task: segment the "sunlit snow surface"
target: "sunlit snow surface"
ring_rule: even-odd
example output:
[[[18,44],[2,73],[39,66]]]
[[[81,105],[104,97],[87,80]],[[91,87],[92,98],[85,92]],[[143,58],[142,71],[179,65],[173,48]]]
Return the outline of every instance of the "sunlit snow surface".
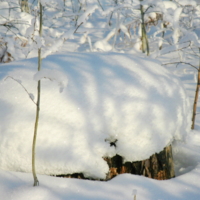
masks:
[[[12,200],[83,200],[133,200],[134,198],[133,194],[136,194],[136,200],[199,200],[200,192],[200,183],[198,178],[200,175],[200,166],[199,166],[189,173],[185,174],[174,179],[163,181],[154,180],[141,176],[126,174],[120,175],[108,182],[93,181],[74,179],[59,178],[43,176],[38,176],[40,183],[40,187],[32,187],[32,178],[31,174],[24,173],[8,172],[0,170],[0,189],[1,199]]]
[[[174,140],[184,140],[190,125],[191,111],[187,97],[180,81],[156,61],[125,54],[107,53],[103,54],[87,53],[83,54],[75,53],[51,55],[42,61],[42,66],[47,73],[36,74],[37,70],[37,62],[36,58],[0,65],[0,89],[1,93],[0,100],[0,117],[1,121],[0,132],[0,169],[28,172],[31,172],[31,154],[33,131],[36,107],[20,84],[19,80],[29,93],[36,98],[37,80],[45,77],[42,81],[41,111],[36,151],[36,168],[38,173],[45,174],[65,174],[77,172],[83,172],[85,176],[91,177],[104,178],[109,169],[102,157],[118,154],[128,161],[134,161],[146,159],[153,154],[160,151]],[[68,84],[60,94],[60,85],[62,81],[62,87]],[[116,148],[108,143],[116,141]]]

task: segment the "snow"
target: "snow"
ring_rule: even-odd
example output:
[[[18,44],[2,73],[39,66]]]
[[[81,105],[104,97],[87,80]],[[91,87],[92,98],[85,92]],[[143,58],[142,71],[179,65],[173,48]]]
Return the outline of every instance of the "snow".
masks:
[[[60,91],[61,93],[66,86],[67,86],[67,81],[68,83],[67,77],[65,77],[65,75],[59,71],[50,69],[41,69],[40,71],[36,72],[36,73],[33,77],[34,80],[37,81],[38,81],[44,78],[49,79],[51,81],[57,81],[59,86],[60,86]]]
[[[0,191],[2,199],[11,200],[47,200],[51,199],[56,200],[67,200],[65,199],[75,200],[79,199],[86,200],[110,200],[133,199],[135,192],[136,194],[136,199],[145,200],[153,200],[157,199],[168,200],[199,200],[200,192],[200,185],[198,177],[200,176],[200,166],[198,166],[189,173],[188,173],[171,180],[161,181],[150,179],[141,176],[126,174],[120,175],[110,181],[106,182],[93,181],[73,179],[69,179],[50,177],[39,175],[40,185],[39,187],[32,187],[31,175],[22,173],[12,172],[0,171]]]
[[[184,6],[188,5],[195,6],[198,4],[194,1],[196,0],[178,0],[179,3]]]
[[[145,199],[184,200],[200,198],[200,186],[199,182],[200,174],[200,128],[199,101],[196,116],[195,130],[189,131],[191,123],[191,108],[188,98],[193,103],[197,78],[197,70],[183,64],[162,66],[158,59],[163,63],[176,62],[180,60],[188,62],[198,67],[200,58],[194,56],[197,52],[194,48],[199,46],[199,2],[191,0],[162,1],[148,0],[141,2],[145,5],[153,5],[146,14],[145,18],[149,16],[155,20],[155,13],[163,14],[163,22],[167,25],[164,29],[160,21],[153,27],[151,23],[147,31],[150,44],[150,57],[158,60],[151,59],[141,54],[140,23],[139,0],[111,1],[81,0],[67,1],[41,0],[44,6],[43,37],[38,38],[38,19],[34,28],[35,15],[38,8],[37,1],[29,1],[31,15],[21,11],[18,0],[1,1],[0,6],[0,24],[15,25],[10,29],[6,26],[0,26],[1,54],[3,61],[18,60],[5,65],[0,65],[0,178],[0,198],[9,200],[46,199],[62,200],[67,199],[100,199],[104,200],[129,199]],[[108,171],[108,165],[101,157],[121,154],[125,160],[138,160],[147,158],[152,154],[161,150],[168,144],[172,144],[176,178],[165,181],[152,180],[141,176],[123,174],[107,182],[57,178],[48,175],[83,172],[86,177],[103,178]],[[35,104],[37,84],[38,79],[42,82],[41,114],[39,124],[39,130],[36,148],[36,170],[40,183],[40,187],[32,187],[31,162],[31,149],[36,108]],[[37,61],[38,45],[42,47],[42,70],[37,73]],[[117,140],[116,148],[108,143]],[[158,44],[162,42],[163,50],[158,50]],[[158,35],[164,31],[164,38]],[[190,43],[192,52],[188,47]],[[111,53],[111,51],[124,53]],[[178,49],[183,50],[176,53]],[[166,68],[170,69],[171,73]]]
[[[167,70],[159,65],[155,60],[114,53],[69,53],[49,56],[42,61],[43,69],[36,73],[37,58],[27,59],[21,68],[21,61],[1,66],[2,73],[0,82],[2,115],[8,120],[1,129],[0,144],[0,168],[7,170],[14,170],[26,172],[30,172],[31,160],[30,161],[31,150],[30,146],[32,137],[35,108],[28,99],[23,89],[13,81],[5,78],[9,76],[22,81],[23,86],[36,97],[36,81],[42,80],[41,114],[37,145],[37,172],[43,174],[61,174],[83,172],[85,176],[92,177],[105,178],[108,168],[107,163],[101,158],[107,156],[111,157],[117,154],[122,156],[125,161],[137,161],[146,159],[156,152],[160,152],[164,147],[170,144],[175,140],[184,140],[190,127],[190,110],[189,101],[181,82]],[[64,90],[62,95],[58,93],[59,89],[56,84],[47,79],[58,81],[63,89],[68,80],[68,86]],[[117,140],[116,148],[108,143]],[[26,144],[22,145],[23,140]]]
[[[170,9],[175,10],[177,9],[177,7],[176,3],[169,1],[164,1],[161,3],[163,3],[166,9]]]
[[[86,12],[85,12],[78,18],[77,23],[78,26],[83,23],[85,23],[88,17],[97,9],[98,9],[98,6],[96,5],[94,6],[92,6],[88,8]]]

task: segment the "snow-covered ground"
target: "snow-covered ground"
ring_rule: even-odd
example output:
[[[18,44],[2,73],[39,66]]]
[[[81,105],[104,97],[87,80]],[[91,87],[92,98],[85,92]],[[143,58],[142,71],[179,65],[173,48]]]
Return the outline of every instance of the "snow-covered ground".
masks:
[[[70,19],[62,16],[53,17],[57,11],[49,8],[49,20],[44,21],[44,38],[40,40],[37,34],[38,23],[35,27],[35,17],[22,12],[19,8],[12,10],[7,9],[16,0],[0,1],[2,25],[8,19],[26,19],[26,24],[20,22],[16,25],[15,34],[7,33],[6,44],[14,59],[19,60],[6,64],[0,64],[0,198],[8,200],[52,200],[81,199],[88,200],[92,199],[107,200],[125,199],[154,200],[195,200],[200,198],[200,117],[198,113],[194,131],[189,131],[191,115],[196,83],[196,72],[194,68],[184,65],[168,65],[162,68],[159,62],[166,63],[185,58],[183,54],[172,53],[167,56],[161,56],[156,43],[152,57],[157,57],[158,62],[139,53],[140,41],[127,50],[122,48],[127,46],[127,39],[115,38],[116,29],[114,25],[108,28],[108,22],[103,18],[96,18],[110,12],[108,8],[104,13],[96,1],[88,0],[88,4],[94,4],[99,6],[93,6],[79,18],[78,23],[84,22],[75,38],[71,40],[65,40],[72,37],[74,28],[70,29]],[[49,176],[53,174],[82,172],[89,177],[104,178],[109,167],[101,157],[120,154],[127,160],[135,160],[148,158],[152,154],[161,150],[173,140],[173,152],[175,164],[176,178],[164,181],[153,180],[145,177],[127,174],[120,175],[107,182],[60,178]],[[41,114],[36,151],[36,171],[44,175],[37,175],[40,182],[40,187],[33,187],[33,178],[31,173],[31,150],[35,111],[35,105],[37,81],[42,78],[42,86]],[[173,33],[174,42],[178,40],[178,18],[181,11],[179,7],[175,13],[171,9],[165,10],[161,4],[160,9],[167,13],[169,21],[176,26],[177,34]],[[43,55],[59,51],[59,52],[44,59],[42,63],[43,70],[37,74],[37,58],[31,58],[37,56],[37,48],[43,43]],[[123,33],[129,38],[128,30],[121,21],[117,22]],[[48,28],[49,21],[55,24],[59,22],[60,28]],[[111,51],[124,53],[129,51],[129,54],[105,53],[98,53],[98,51]],[[98,1],[104,7],[111,6],[110,1]],[[195,1],[183,0],[184,5],[190,4],[197,6]],[[182,85],[185,87],[190,100],[190,107]],[[117,139],[116,148],[108,143]],[[90,18],[85,24],[88,17],[95,9],[94,18]],[[0,32],[7,31],[6,26],[0,26]],[[189,61],[198,67],[198,59],[194,60]],[[2,56],[5,50],[5,44],[3,44],[0,54]],[[71,5],[70,1],[66,3],[69,9]],[[9,54],[5,54],[4,61],[8,58]],[[97,51],[97,53],[85,53],[89,51]],[[197,16],[194,20],[194,24],[198,22]],[[120,39],[126,44],[121,46]],[[138,41],[133,36],[132,42]],[[192,41],[198,41],[193,36]],[[160,52],[165,54],[165,48]],[[68,53],[74,51],[83,53]],[[198,112],[200,112],[200,107],[198,103]],[[129,155],[129,148],[133,153]],[[168,68],[172,74],[165,69]],[[26,44],[26,48],[21,47]]]
[[[32,178],[31,174],[12,172],[0,171],[0,189],[1,199],[12,200],[67,200],[124,200],[122,199],[133,200],[135,194],[137,200],[189,200],[187,199],[195,200],[199,200],[200,194],[200,184],[199,180],[200,174],[200,166],[197,166],[194,170],[171,180],[163,181],[159,181],[139,176],[126,174],[120,175],[110,181],[106,182],[93,181],[73,179],[59,178],[51,177],[40,175],[38,177],[40,181],[40,187],[32,187]]]
[[[107,54],[92,53],[81,53],[65,53],[52,55],[43,60],[44,71],[36,74],[37,59],[33,58],[5,64],[0,66],[1,72],[1,135],[0,148],[1,154],[0,163],[1,167],[0,180],[0,192],[2,199],[24,200],[28,198],[33,199],[61,199],[133,199],[133,193],[137,193],[137,199],[182,199],[200,199],[200,185],[199,181],[200,175],[200,149],[199,120],[197,120],[196,131],[187,132],[181,138],[180,131],[187,130],[184,126],[188,124],[187,115],[190,116],[187,103],[187,99],[184,95],[181,84],[176,78],[170,79],[173,75],[149,58],[137,58],[131,55],[111,53]],[[137,159],[142,158],[144,159],[156,151],[158,152],[175,137],[183,142],[174,142],[173,146],[176,171],[177,178],[165,181],[152,180],[141,176],[127,174],[121,175],[108,182],[68,179],[39,175],[40,187],[32,188],[32,175],[28,173],[12,172],[16,171],[31,172],[31,145],[32,141],[35,106],[33,102],[36,90],[36,80],[45,77],[42,81],[42,97],[41,114],[37,145],[36,168],[40,174],[52,174],[80,172],[84,172],[86,176],[96,176],[102,179],[109,168],[101,157],[115,154],[117,152],[126,158],[131,143],[138,146],[131,151],[137,150]],[[156,115],[152,115],[150,111],[143,116],[144,124],[132,127],[132,120],[128,121],[126,117],[137,116],[143,112],[143,107],[131,110],[132,104],[145,100],[147,107],[158,106]],[[123,132],[117,131],[121,126],[128,134],[132,134],[127,143],[127,150],[120,152],[120,144],[118,149],[110,146],[104,139],[112,140],[117,138],[119,142],[125,137]],[[168,129],[171,123],[173,133],[173,124],[178,113],[177,105],[187,112],[181,114],[181,121],[186,120],[175,135],[170,135],[169,131],[164,132],[161,128]],[[194,91],[194,83],[192,88],[190,83],[194,81],[194,74],[185,74],[180,71],[175,71],[184,81],[186,87],[190,85],[189,89]],[[138,151],[139,144],[130,138],[137,137],[141,145],[142,151]],[[130,131],[135,128],[142,132],[139,136]],[[157,127],[151,123],[154,117],[157,123],[163,125]],[[123,105],[129,105],[129,109],[122,110]],[[20,84],[24,86],[31,95],[29,96]],[[148,126],[149,131],[145,132],[144,126]],[[159,135],[159,130],[163,131],[163,136]],[[57,80],[51,82],[47,77]],[[60,86],[64,90],[60,94]],[[140,88],[144,93],[137,92]],[[119,116],[118,112],[126,113]],[[144,74],[143,79],[138,74]],[[112,123],[115,130],[112,132]],[[111,113],[103,113],[110,110]],[[171,112],[163,110],[165,108]],[[107,125],[106,120],[110,120]],[[105,103],[106,108],[102,107]],[[120,117],[119,121],[115,122]]]
[[[108,170],[108,165],[101,157],[112,157],[117,154],[123,157],[125,161],[137,161],[147,159],[154,153],[158,153],[174,141],[184,141],[190,129],[191,111],[190,104],[181,82],[172,74],[153,59],[126,54],[112,53],[67,53],[51,55],[42,60],[43,65],[41,71],[37,73],[37,58],[28,59],[14,62],[0,66],[1,74],[0,88],[1,94],[0,103],[3,124],[1,128],[0,145],[0,169],[31,172],[31,145],[36,106],[32,101],[36,95],[37,80],[42,79],[41,109],[37,142],[37,172],[41,174],[57,175],[61,174],[84,173],[85,177],[95,177],[104,179]],[[116,146],[110,146],[110,142],[116,142]],[[23,85],[29,94],[25,93]],[[60,86],[63,92],[60,93]]]

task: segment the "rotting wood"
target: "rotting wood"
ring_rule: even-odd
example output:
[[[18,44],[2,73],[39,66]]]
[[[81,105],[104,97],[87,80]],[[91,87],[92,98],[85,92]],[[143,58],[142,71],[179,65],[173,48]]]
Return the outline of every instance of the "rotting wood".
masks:
[[[78,173],[63,175],[57,175],[57,177],[72,178],[85,179],[90,180],[94,180],[107,181],[117,176],[117,175],[127,173],[136,175],[140,175],[154,179],[160,180],[164,180],[168,179],[173,178],[175,177],[174,166],[173,162],[172,149],[171,145],[170,145],[166,147],[159,153],[154,154],[148,159],[140,161],[130,162],[123,162],[123,158],[119,155],[115,155],[115,156],[111,158],[105,157],[107,158],[103,158],[107,163],[109,167],[109,171],[107,174],[106,179],[102,180],[103,179],[96,179],[92,177],[86,178],[83,173]]]
[[[175,177],[174,167],[173,162],[172,149],[171,145],[163,149],[160,153],[153,154],[149,159],[148,159],[141,161],[131,162],[127,162],[123,163],[123,159],[121,156],[117,155],[111,158],[104,158],[104,160],[108,163],[109,169],[109,171],[107,175],[106,180],[109,180],[113,178],[119,174],[127,173],[139,175],[159,180],[164,180],[169,179]]]

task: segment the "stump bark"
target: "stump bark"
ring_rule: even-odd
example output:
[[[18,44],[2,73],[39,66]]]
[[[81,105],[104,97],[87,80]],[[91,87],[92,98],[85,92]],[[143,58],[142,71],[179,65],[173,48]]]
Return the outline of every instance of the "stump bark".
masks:
[[[131,174],[140,175],[154,179],[160,180],[164,180],[169,179],[175,177],[173,158],[172,153],[172,148],[170,144],[169,146],[165,147],[160,153],[156,153],[154,154],[148,159],[140,161],[132,162],[123,162],[123,158],[119,155],[115,155],[115,156],[111,158],[105,157],[107,158],[103,158],[107,163],[109,167],[109,171],[106,177],[107,178],[103,180],[101,179],[97,179],[103,181],[106,181],[111,179],[120,174],[127,173]],[[84,177],[84,174],[80,172],[80,173],[57,175],[56,174],[57,177],[74,178],[82,179],[95,180],[98,180],[91,177],[90,178],[86,177]]]
[[[108,163],[109,169],[109,171],[107,175],[106,180],[110,180],[111,179],[119,174],[127,173],[146,176],[147,177],[159,180],[164,180],[169,179],[175,177],[174,166],[173,162],[172,149],[171,145],[170,145],[166,147],[159,153],[153,154],[150,158],[142,161],[130,162],[123,162],[123,158],[121,156],[117,155],[111,158],[104,158],[104,160]]]

